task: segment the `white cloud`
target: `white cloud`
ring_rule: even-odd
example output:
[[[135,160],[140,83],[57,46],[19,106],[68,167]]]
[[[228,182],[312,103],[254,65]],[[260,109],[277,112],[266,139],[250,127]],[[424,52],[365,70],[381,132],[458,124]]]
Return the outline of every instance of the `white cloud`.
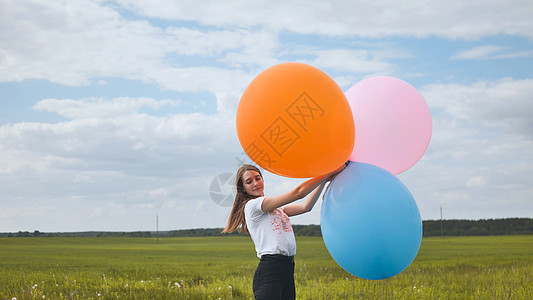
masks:
[[[77,174],[73,180],[73,182],[95,182],[92,178],[92,177],[87,175]]]
[[[225,30],[201,31],[196,29],[173,27],[169,27],[165,32],[169,35],[169,39],[175,47],[175,53],[186,55],[191,55],[212,56],[219,55],[226,51],[239,49],[244,42],[255,37],[251,32],[243,30],[231,31]]]
[[[18,81],[30,78],[44,79],[67,85],[88,85],[91,76],[125,76],[131,78],[141,72],[143,65],[131,64],[134,60],[154,63],[162,58],[166,47],[161,30],[140,21],[126,21],[115,11],[108,7],[103,7],[92,1],[58,2],[21,1],[2,2],[1,9],[4,14],[1,19],[1,28],[10,28],[9,33],[0,36],[3,47],[3,54],[0,75],[1,81]]]
[[[156,81],[163,89],[178,91],[186,91],[195,92],[208,91],[213,93],[220,92],[235,91],[235,90],[243,92],[247,82],[251,81],[253,76],[239,70],[232,70],[203,66],[205,67],[177,68],[168,68],[154,69],[150,70],[145,74],[146,78]]]
[[[128,98],[124,97],[110,100],[99,98],[91,98],[78,100],[66,99],[45,99],[40,101],[32,107],[37,111],[53,112],[66,118],[73,119],[88,118],[92,117],[104,119],[127,115],[137,114],[140,109],[144,107],[155,109],[159,109],[166,105],[177,106],[182,103],[178,100],[162,100],[158,101],[150,98]]]
[[[504,50],[505,48],[506,47],[490,45],[484,45],[486,46],[481,46],[470,49],[463,51],[460,52],[452,56],[452,59],[485,59]]]
[[[157,83],[165,89],[184,91],[212,91],[223,88],[223,90],[242,88],[238,83],[242,82],[243,72],[213,67],[204,67],[206,57],[234,66],[263,66],[276,62],[271,57],[272,49],[276,47],[277,36],[263,31],[258,32],[240,29],[234,30],[212,30],[171,27],[164,29],[152,25],[145,21],[127,20],[111,7],[105,6],[93,1],[59,2],[17,1],[0,3],[0,10],[3,14],[0,20],[0,28],[11,28],[0,33],[0,43],[3,47],[0,51],[0,81],[21,81],[27,79],[40,79],[71,86],[88,85],[93,78],[110,77],[121,77]],[[190,65],[198,56],[202,58],[198,66]]]
[[[0,33],[0,42],[3,46],[0,52],[0,81],[21,81],[27,79],[41,79],[72,86],[87,85],[93,80],[100,82],[102,77],[120,77],[158,83],[164,89],[183,91],[235,92],[244,90],[244,83],[261,70],[280,62],[278,56],[283,49],[278,40],[278,33],[282,31],[313,34],[376,37],[393,35],[402,36],[435,36],[472,38],[501,33],[530,36],[533,26],[526,8],[514,9],[501,9],[503,4],[496,0],[483,3],[484,14],[471,13],[477,9],[475,4],[431,2],[422,5],[417,1],[401,3],[384,1],[355,2],[349,1],[320,2],[313,4],[296,1],[286,1],[282,3],[247,3],[239,1],[214,2],[201,5],[189,2],[162,1],[158,3],[141,1],[120,1],[119,3],[141,15],[176,20],[188,20],[217,27],[158,27],[156,22],[129,20],[120,15],[110,3],[87,1],[41,2],[29,1],[1,2],[0,28],[11,28]],[[336,70],[369,73],[390,71],[393,67],[385,59],[393,54],[340,48],[336,50],[317,50],[315,64]],[[488,46],[456,54],[456,58],[475,57],[492,54],[501,49]],[[500,54],[503,55],[532,55],[525,52]],[[219,67],[206,67],[206,59]],[[505,3],[506,8],[521,6]],[[241,69],[250,67],[250,74]]]
[[[480,123],[490,126],[496,126],[508,130],[508,134],[522,134],[533,138],[533,122],[531,118],[533,111],[533,102],[529,100],[533,98],[533,79],[516,80],[508,79],[503,79],[491,82],[484,81],[476,82],[470,85],[458,84],[454,84],[442,85],[438,84],[425,86],[422,92],[424,96],[429,103],[430,107],[436,110],[445,112],[455,120],[458,121],[468,122],[473,124]]]
[[[486,185],[486,182],[487,180],[485,176],[477,176],[469,179],[466,183],[466,187],[471,187],[482,186]]]
[[[231,26],[245,28],[259,26],[305,34],[313,34],[339,36],[357,36],[366,37],[403,36],[420,37],[437,36],[454,39],[474,39],[489,35],[506,34],[532,37],[533,22],[530,17],[530,12],[533,6],[532,2],[525,0],[503,1],[495,0],[479,2],[444,2],[436,0],[420,2],[415,0],[398,2],[393,0],[373,1],[351,1],[345,0],[321,1],[304,1],[298,0],[278,2],[258,1],[252,2],[239,0],[202,2],[202,6],[192,1],[179,1],[161,0],[156,3],[137,0],[120,0],[119,3],[139,15],[172,20],[185,20],[213,26]]]
[[[429,85],[422,87],[421,92],[432,111],[434,129],[432,139],[427,152],[418,163],[400,177],[413,193],[417,202],[424,212],[423,219],[438,218],[439,206],[443,207],[446,218],[497,218],[509,216],[518,216],[527,217],[533,206],[531,199],[533,193],[529,179],[533,177],[533,145],[532,124],[529,117],[533,111],[533,107],[530,100],[533,95],[533,81],[504,79],[492,82],[478,82],[470,84],[449,84]]]
[[[355,73],[368,73],[389,72],[393,68],[391,64],[375,57],[370,51],[364,50],[335,49],[331,50],[318,50],[312,53],[318,57],[313,60],[311,64],[320,68],[330,68],[335,70],[352,72]]]
[[[499,46],[493,45],[485,45],[476,47],[456,53],[450,58],[453,59],[503,59],[508,58],[529,57],[533,56],[533,51],[522,51],[516,52],[508,51],[508,47]]]
[[[165,177],[169,175],[176,176],[186,176],[199,162],[225,165],[220,160],[220,156],[230,161],[240,150],[235,134],[233,119],[222,115],[178,114],[156,117],[137,111],[146,104],[158,107],[167,103],[144,98],[115,98],[117,99],[44,100],[35,106],[44,110],[59,113],[72,119],[58,123],[17,123],[0,126],[0,140],[2,157],[0,167],[2,174],[9,175],[24,176],[27,170],[40,170],[43,174],[55,170],[61,173],[57,180],[64,180],[63,176],[72,176],[69,180],[80,183],[96,181],[95,176],[104,174],[88,174],[83,172],[118,172],[119,176],[146,176]]]
[[[153,197],[157,197],[166,196],[169,194],[168,189],[164,188],[161,188],[157,189],[150,191],[150,195]]]
[[[233,171],[236,156],[241,151],[235,135],[233,119],[223,115],[181,114],[154,116],[140,112],[143,107],[159,108],[172,103],[143,98],[125,98],[103,99],[92,98],[88,99],[47,99],[35,105],[44,111],[58,113],[70,119],[66,121],[57,123],[15,123],[0,126],[0,201],[3,213],[9,215],[0,224],[19,230],[56,230],[65,225],[65,213],[77,221],[68,225],[69,230],[146,230],[157,212],[166,219],[166,228],[173,229],[187,227],[182,220],[194,220],[193,226],[201,226],[201,222],[210,222],[217,219],[197,212],[192,216],[176,217],[175,213],[196,211],[200,202],[204,201],[200,208],[207,210],[218,209],[209,199],[208,188],[211,179],[220,170]],[[106,225],[95,225],[94,219],[106,218]],[[132,227],[130,220],[136,218],[143,221]],[[25,224],[20,226],[7,224]]]

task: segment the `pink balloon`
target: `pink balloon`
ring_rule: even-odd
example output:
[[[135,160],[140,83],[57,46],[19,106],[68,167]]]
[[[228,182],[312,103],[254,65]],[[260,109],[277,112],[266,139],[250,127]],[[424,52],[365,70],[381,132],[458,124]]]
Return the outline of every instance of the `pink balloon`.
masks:
[[[396,175],[401,173],[413,166],[424,154],[430,142],[432,131],[432,121],[430,111],[426,102],[419,92],[411,85],[399,79],[380,76],[366,79],[357,83],[347,90],[345,94],[351,107],[354,118],[356,135],[354,149],[349,159],[355,162],[362,162],[376,165]]]

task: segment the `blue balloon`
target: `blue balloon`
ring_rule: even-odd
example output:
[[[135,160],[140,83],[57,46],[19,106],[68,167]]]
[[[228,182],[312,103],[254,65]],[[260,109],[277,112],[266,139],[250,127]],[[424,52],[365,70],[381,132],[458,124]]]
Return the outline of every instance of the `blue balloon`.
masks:
[[[415,258],[420,247],[422,236],[422,223],[419,211],[415,201],[408,189],[396,176],[381,168],[370,164],[355,162],[350,162],[348,166],[333,180],[325,194],[321,212],[321,229],[324,242],[331,256],[343,269],[356,276],[364,279],[377,280],[388,278],[397,275],[408,267]]]

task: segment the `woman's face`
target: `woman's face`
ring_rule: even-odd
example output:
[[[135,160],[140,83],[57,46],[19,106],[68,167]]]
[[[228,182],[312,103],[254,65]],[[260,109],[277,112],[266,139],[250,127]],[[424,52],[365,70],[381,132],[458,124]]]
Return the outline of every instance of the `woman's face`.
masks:
[[[264,186],[262,177],[261,176],[257,171],[252,170],[248,170],[243,173],[242,178],[243,187],[247,194],[257,197],[264,196],[263,191]]]

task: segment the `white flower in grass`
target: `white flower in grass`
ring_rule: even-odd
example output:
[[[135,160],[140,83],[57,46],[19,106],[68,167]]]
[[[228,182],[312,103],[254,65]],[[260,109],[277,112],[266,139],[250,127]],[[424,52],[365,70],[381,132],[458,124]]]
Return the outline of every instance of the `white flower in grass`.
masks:
[[[181,288],[181,285],[177,282],[174,283],[174,284],[177,288]]]

